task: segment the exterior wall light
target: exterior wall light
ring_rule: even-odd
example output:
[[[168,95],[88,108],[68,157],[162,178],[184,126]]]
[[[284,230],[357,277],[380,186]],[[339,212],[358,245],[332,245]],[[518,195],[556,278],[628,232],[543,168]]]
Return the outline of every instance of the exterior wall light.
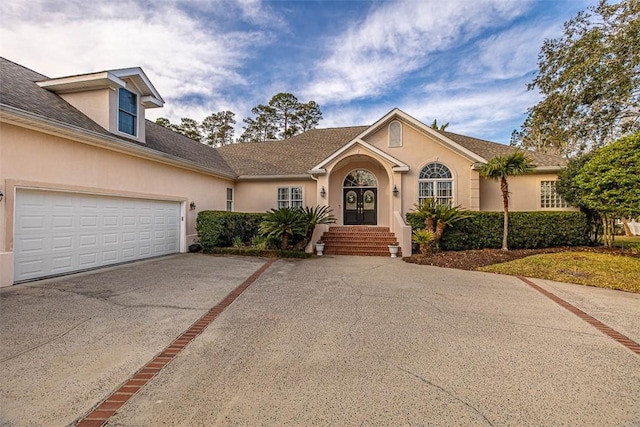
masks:
[[[193,200],[190,204],[190,210],[194,210],[196,209],[196,205],[194,201]]]
[[[0,203],[3,199],[3,197],[4,195],[0,189]]]
[[[397,197],[399,193],[399,190],[398,190],[396,185],[394,185],[393,191],[393,195]]]
[[[326,191],[324,186],[323,185],[320,192],[320,196],[323,198],[327,197],[326,196]]]

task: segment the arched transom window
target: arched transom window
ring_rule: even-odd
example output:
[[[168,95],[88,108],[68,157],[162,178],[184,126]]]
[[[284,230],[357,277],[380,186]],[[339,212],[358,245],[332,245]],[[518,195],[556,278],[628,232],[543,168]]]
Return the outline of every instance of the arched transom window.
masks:
[[[425,199],[431,198],[435,198],[438,203],[453,204],[453,177],[449,168],[441,163],[434,162],[427,165],[421,170],[418,181],[418,201],[421,205]]]
[[[353,171],[348,174],[344,181],[344,187],[377,187],[377,180],[374,174],[366,170],[362,169],[358,169]]]

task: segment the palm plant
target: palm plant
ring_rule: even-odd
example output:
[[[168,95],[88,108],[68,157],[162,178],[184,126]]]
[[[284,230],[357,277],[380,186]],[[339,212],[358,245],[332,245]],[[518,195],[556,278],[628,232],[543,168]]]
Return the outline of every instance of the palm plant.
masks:
[[[452,227],[457,222],[470,216],[460,205],[456,206],[451,206],[445,203],[440,203],[434,198],[428,198],[415,205],[414,211],[418,213],[425,218],[425,229],[433,233],[433,240],[432,244],[435,249],[439,249],[439,244],[447,226]]]
[[[434,232],[430,229],[418,229],[413,231],[412,236],[412,242],[417,243],[420,248],[420,253],[423,255],[427,255],[431,251],[434,240]]]
[[[286,208],[272,209],[265,214],[263,220],[259,226],[259,230],[262,235],[266,237],[276,237],[280,239],[281,243],[281,250],[285,250],[289,248],[289,241],[296,235],[303,235],[305,232],[305,223],[299,208],[292,208],[288,207]]]
[[[497,156],[491,159],[480,167],[479,172],[481,177],[495,180],[500,182],[500,187],[503,198],[503,209],[504,213],[502,250],[508,251],[508,246],[507,242],[508,236],[508,215],[509,193],[508,178],[511,177],[531,173],[536,168],[532,160],[521,151],[517,151],[505,156]]]
[[[311,240],[316,226],[322,224],[331,224],[336,222],[336,218],[332,214],[332,210],[327,206],[317,205],[313,207],[309,207],[299,208],[301,217],[304,224],[304,236],[302,240],[296,244],[296,249],[303,250]]]

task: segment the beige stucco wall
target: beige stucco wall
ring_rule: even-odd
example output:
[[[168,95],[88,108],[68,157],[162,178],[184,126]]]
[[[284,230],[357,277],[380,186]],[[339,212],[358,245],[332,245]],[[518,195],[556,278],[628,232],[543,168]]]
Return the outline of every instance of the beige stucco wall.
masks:
[[[317,188],[315,181],[310,178],[307,180],[284,180],[262,181],[240,181],[235,184],[234,205],[234,211],[241,212],[265,212],[270,209],[277,207],[277,189],[281,187],[302,187],[303,206],[315,206],[317,198],[316,194]]]
[[[557,180],[557,174],[551,173],[545,173],[511,177],[508,180],[510,196],[509,203],[509,209],[513,211],[560,210],[575,210],[574,208],[556,209],[541,209],[541,181],[553,181]],[[481,200],[480,207],[482,211],[503,211],[503,200],[499,182],[494,180],[480,179],[480,190]]]
[[[181,201],[184,205],[186,234],[181,236],[182,246],[189,245],[195,236],[195,222],[198,211],[209,209],[226,210],[226,188],[235,186],[232,181],[166,164],[38,132],[0,122],[0,188],[5,195],[0,205],[0,265],[2,269],[1,278],[6,285],[7,270],[12,270],[13,222],[13,205],[16,188],[32,187],[56,190],[74,191],[107,195]],[[191,211],[188,206],[192,200],[196,203],[198,209]]]
[[[382,126],[378,131],[367,137],[365,141],[403,162],[409,166],[409,172],[402,174],[401,185],[397,185],[402,199],[401,209],[403,214],[411,210],[418,200],[418,177],[423,167],[432,162],[438,162],[447,166],[452,172],[454,181],[453,190],[453,201],[455,205],[461,205],[464,209],[475,210],[480,209],[479,198],[479,177],[477,172],[472,170],[473,161],[452,150],[425,133],[419,131],[406,123],[402,123],[402,137],[403,143],[401,147],[388,147],[388,125]]]

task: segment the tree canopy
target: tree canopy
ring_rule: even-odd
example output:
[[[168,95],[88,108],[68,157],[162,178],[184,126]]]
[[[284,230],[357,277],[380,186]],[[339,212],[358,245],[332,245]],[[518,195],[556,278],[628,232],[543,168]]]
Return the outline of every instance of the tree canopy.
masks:
[[[597,5],[581,12],[564,24],[564,34],[558,38],[545,40],[538,57],[538,74],[528,86],[529,91],[536,89],[544,96],[540,102],[528,110],[528,115],[519,131],[513,131],[512,145],[544,151],[554,151],[569,155],[582,152],[605,145],[623,136],[640,131],[640,0],[623,0],[615,4],[609,4],[603,0]]]
[[[242,120],[245,124],[243,135],[235,142],[263,142],[268,140],[285,139],[316,127],[323,116],[319,106],[314,100],[302,104],[294,95],[287,93],[280,93],[271,98],[267,105],[258,105],[251,110],[254,117],[249,117]],[[228,110],[210,114],[200,123],[190,118],[182,118],[180,124],[172,124],[169,119],[163,117],[156,119],[156,124],[163,126],[197,141],[216,147],[234,143],[234,135],[235,113]]]
[[[322,117],[319,105],[315,102],[302,103],[291,93],[278,93],[270,99],[267,105],[260,104],[252,109],[253,118],[246,118],[242,121],[246,122],[245,130],[240,138],[240,142],[262,142],[273,139],[286,139],[299,133],[316,127]]]

